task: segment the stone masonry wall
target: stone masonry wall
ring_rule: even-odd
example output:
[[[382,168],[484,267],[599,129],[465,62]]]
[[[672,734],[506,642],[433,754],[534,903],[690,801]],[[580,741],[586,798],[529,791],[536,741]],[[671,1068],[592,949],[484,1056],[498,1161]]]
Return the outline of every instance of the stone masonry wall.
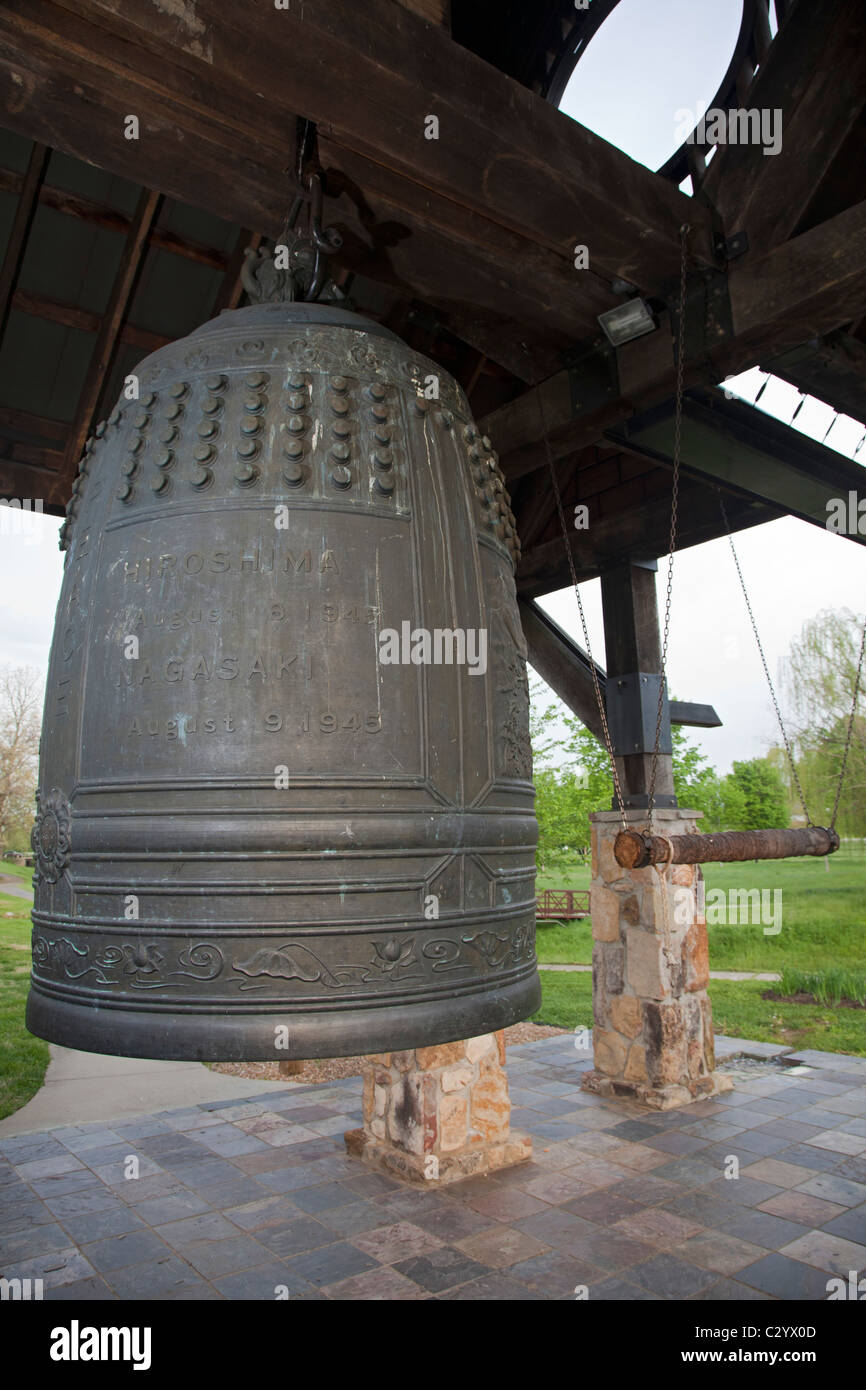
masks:
[[[706,991],[709,978],[707,933],[704,919],[697,916],[697,888],[700,866],[682,865],[625,870],[616,863],[613,846],[622,821],[613,811],[593,815],[591,905],[593,936],[593,1018],[594,1070],[584,1078],[585,1088],[603,1094],[630,1096],[656,1108],[668,1108],[711,1095],[731,1083],[715,1075],[711,1003]],[[654,832],[662,836],[697,831],[698,812],[675,809],[654,812]],[[643,826],[644,813],[629,816],[629,824]]]

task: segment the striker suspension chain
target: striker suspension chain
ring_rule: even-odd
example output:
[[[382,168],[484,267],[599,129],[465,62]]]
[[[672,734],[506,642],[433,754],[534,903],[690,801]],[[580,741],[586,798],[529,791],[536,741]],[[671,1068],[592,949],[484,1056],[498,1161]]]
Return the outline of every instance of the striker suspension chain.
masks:
[[[728,534],[728,538],[755,639],[758,649],[784,744],[791,773],[806,819],[807,827],[811,827],[813,822],[806,803],[805,796],[796,767],[791,746],[772,679],[769,670],[750,599],[731,531],[723,496],[720,493],[720,504],[723,520]],[[835,816],[830,828],[834,827]]]
[[[676,373],[671,518],[664,625],[660,664],[659,690],[655,734],[648,794],[647,821],[647,833],[653,833],[653,815],[666,682],[666,664],[670,624],[674,553],[676,545],[681,445],[684,372],[686,280],[688,223],[680,227],[681,248]]]

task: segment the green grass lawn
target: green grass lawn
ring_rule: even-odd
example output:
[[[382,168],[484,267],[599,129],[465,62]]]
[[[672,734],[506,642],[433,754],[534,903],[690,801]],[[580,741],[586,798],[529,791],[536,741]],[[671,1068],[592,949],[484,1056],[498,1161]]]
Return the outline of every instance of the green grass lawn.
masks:
[[[538,894],[547,888],[560,889],[570,888],[578,890],[588,889],[591,881],[591,868],[588,860],[584,865],[576,858],[573,862],[569,862],[541,871],[537,874],[536,885]]]
[[[24,900],[0,892],[0,1119],[14,1112],[26,1103],[42,1085],[49,1058],[48,1044],[28,1033],[24,1026],[24,1014],[30,974],[30,933],[29,904]]]
[[[7,875],[15,877],[20,879],[29,886],[32,886],[33,868],[29,868],[22,865],[18,865],[10,861],[0,859],[0,877]]]
[[[762,925],[708,925],[710,964],[712,970],[794,970],[818,972],[839,968],[862,972],[866,958],[866,864],[861,860],[828,860],[807,858],[704,866],[707,893],[721,889],[727,900],[730,889],[782,890],[781,931],[766,936]],[[768,986],[760,982],[713,981],[710,988],[716,1028],[731,1035],[801,1047],[866,1054],[866,1011],[820,1005],[789,1004],[760,998]],[[591,1023],[591,978],[590,974],[543,973],[544,1003],[536,1020],[572,1027]],[[590,919],[573,922],[539,927],[537,935],[540,965],[562,963],[590,964],[593,953]],[[571,869],[566,865],[539,877],[539,887],[588,887],[590,868],[576,863]]]
[[[761,999],[767,984],[755,981],[739,982],[711,981],[709,989],[716,1032],[800,1049],[806,1047],[866,1056],[866,1010],[792,1004]],[[592,979],[589,973],[572,974],[546,971],[542,968],[542,1006],[532,1021],[573,1029],[579,1026],[592,1027]]]
[[[781,890],[781,930],[776,935],[765,935],[763,925],[708,925],[711,970],[781,970],[792,968],[814,971],[834,966],[863,969],[866,958],[866,862],[829,860],[829,871],[823,859],[795,859],[703,866],[708,896],[715,890],[724,891],[726,903],[731,889]],[[545,963],[591,963],[592,939],[589,918],[572,923],[538,928],[538,958]],[[589,868],[576,864],[573,871],[566,868],[538,878],[539,890],[546,887],[571,887],[579,889],[589,887]]]

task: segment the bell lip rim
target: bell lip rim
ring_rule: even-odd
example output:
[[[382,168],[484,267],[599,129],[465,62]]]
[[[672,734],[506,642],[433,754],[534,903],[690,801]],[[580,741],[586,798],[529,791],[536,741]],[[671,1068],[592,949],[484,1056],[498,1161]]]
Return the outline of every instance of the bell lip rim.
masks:
[[[358,1008],[346,1032],[347,1016],[331,1009],[296,1015],[287,1007],[282,1014],[254,1012],[229,1016],[211,1013],[191,1014],[181,1018],[167,1010],[163,1016],[130,1008],[99,1009],[91,1005],[70,1003],[42,990],[32,981],[27,1001],[25,1026],[32,1034],[54,1044],[92,1053],[155,1060],[214,1062],[306,1060],[397,1052],[483,1036],[525,1020],[541,1006],[541,984],[536,964],[525,976],[504,987],[477,991],[450,1001],[437,1001],[408,1008],[404,1005]],[[274,1046],[274,1022],[286,1022],[289,1029],[289,1047],[277,1051]],[[121,1036],[114,1047],[98,1046]]]

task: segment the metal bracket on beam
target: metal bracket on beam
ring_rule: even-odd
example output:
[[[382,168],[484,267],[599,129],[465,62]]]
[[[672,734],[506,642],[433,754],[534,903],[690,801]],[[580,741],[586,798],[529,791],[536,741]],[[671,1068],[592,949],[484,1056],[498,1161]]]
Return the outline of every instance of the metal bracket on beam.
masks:
[[[708,360],[710,351],[733,337],[733,322],[727,270],[703,266],[689,273],[686,286],[684,359],[692,364]],[[678,290],[673,286],[667,298],[675,356],[681,330],[681,316],[678,303]]]
[[[619,757],[640,753],[651,753],[654,749],[661,677],[657,674],[637,672],[615,677],[608,676],[606,684],[607,721],[614,753]],[[666,693],[663,700],[659,753],[670,755],[672,751],[669,702]]]
[[[571,400],[571,410],[574,417],[618,399],[620,395],[616,350],[604,340],[599,338],[578,345],[562,354],[563,364],[568,369]]]
[[[672,724],[694,727],[710,728],[722,726],[722,721],[712,705],[698,703],[675,701],[670,701],[670,719]]]
[[[744,229],[728,237],[721,235],[714,241],[714,249],[718,255],[728,261],[735,259],[744,254],[749,249],[748,235]]]

